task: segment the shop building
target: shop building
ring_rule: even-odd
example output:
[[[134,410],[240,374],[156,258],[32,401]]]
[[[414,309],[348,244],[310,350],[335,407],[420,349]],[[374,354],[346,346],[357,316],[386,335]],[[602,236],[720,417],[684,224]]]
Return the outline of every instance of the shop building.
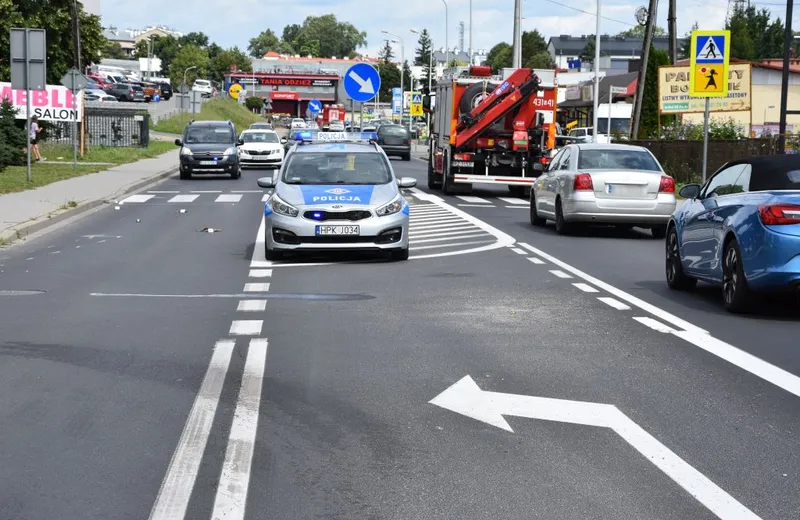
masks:
[[[293,117],[304,117],[308,107],[308,102],[315,99],[325,104],[339,102],[337,91],[341,77],[333,72],[304,72],[231,72],[225,76],[225,90],[230,94],[235,94],[243,89],[247,97],[259,97],[270,102],[272,107],[271,112],[281,114],[289,114]]]

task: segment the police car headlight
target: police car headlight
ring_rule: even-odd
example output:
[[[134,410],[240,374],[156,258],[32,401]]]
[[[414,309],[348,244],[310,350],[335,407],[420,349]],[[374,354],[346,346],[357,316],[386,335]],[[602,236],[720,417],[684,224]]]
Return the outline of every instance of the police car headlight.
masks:
[[[273,194],[270,200],[270,204],[274,212],[279,214],[288,216],[292,217],[296,217],[299,213],[298,209],[285,202]]]
[[[236,149],[232,147],[230,148],[228,148],[223,152],[223,156],[228,156],[232,155],[236,153]]]
[[[192,155],[192,151],[188,148],[187,147],[183,147],[180,152],[181,155],[187,156]]]
[[[388,204],[381,207],[376,210],[376,214],[379,216],[385,216],[393,214],[398,212],[402,210],[405,201],[402,197],[398,197],[398,198]]]

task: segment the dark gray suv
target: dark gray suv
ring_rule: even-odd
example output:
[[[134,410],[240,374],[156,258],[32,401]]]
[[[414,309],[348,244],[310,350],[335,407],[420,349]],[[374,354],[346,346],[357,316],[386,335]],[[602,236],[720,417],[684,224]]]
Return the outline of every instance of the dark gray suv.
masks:
[[[175,144],[180,147],[180,179],[191,179],[192,174],[227,174],[234,179],[239,179],[241,175],[241,167],[239,162],[238,147],[242,142],[237,138],[237,134],[234,124],[230,121],[193,121],[185,127],[182,139],[176,139]]]

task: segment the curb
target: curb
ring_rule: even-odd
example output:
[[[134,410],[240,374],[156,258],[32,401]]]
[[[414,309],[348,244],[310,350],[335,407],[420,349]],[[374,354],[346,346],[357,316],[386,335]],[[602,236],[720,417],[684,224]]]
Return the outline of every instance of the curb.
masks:
[[[128,194],[138,191],[169,177],[178,172],[179,164],[119,190],[109,195],[83,203],[75,208],[56,213],[50,213],[38,217],[32,222],[9,228],[0,232],[0,240],[6,240],[9,246],[21,239],[25,239],[29,235],[55,225],[61,222],[75,217],[107,203],[109,199],[116,199]]]

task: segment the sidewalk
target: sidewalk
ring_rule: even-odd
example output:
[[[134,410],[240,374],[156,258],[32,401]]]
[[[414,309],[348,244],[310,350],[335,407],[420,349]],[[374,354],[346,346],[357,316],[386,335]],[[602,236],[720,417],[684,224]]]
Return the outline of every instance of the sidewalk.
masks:
[[[172,151],[153,158],[114,167],[108,170],[60,181],[35,189],[22,192],[0,195],[0,241],[10,241],[24,237],[29,234],[119,198],[125,194],[142,188],[156,181],[167,177],[178,171],[178,152]]]

